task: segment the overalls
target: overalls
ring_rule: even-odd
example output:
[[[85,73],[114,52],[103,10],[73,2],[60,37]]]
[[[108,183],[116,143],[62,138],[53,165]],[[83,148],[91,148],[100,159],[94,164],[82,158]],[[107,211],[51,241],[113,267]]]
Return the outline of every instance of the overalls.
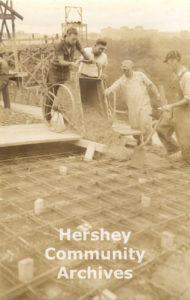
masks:
[[[181,149],[184,159],[190,162],[190,105],[188,104],[173,108],[172,112],[170,116],[166,113],[164,113],[164,116],[157,130],[158,135],[161,141],[167,150],[168,154],[171,154],[180,151]],[[174,79],[170,83],[167,95],[168,102],[169,104],[178,102],[184,98],[184,96],[180,85],[180,81],[183,76],[186,72],[186,71],[181,74],[181,76]],[[176,135],[177,141],[172,137],[173,133],[177,134]]]

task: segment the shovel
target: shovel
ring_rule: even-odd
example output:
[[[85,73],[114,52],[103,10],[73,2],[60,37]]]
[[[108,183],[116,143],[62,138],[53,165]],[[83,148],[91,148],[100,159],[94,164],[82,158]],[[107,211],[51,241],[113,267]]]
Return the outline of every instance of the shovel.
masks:
[[[134,168],[138,169],[139,168],[143,168],[145,161],[145,150],[143,149],[148,143],[149,142],[156,131],[162,119],[162,116],[161,116],[158,121],[157,121],[150,134],[145,141],[134,149],[134,152],[131,158],[129,165]]]

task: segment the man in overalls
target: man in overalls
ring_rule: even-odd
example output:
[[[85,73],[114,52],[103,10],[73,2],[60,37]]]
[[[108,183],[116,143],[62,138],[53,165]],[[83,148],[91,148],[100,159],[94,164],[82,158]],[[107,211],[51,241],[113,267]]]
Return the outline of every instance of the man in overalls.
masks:
[[[112,84],[112,86],[106,89],[105,94],[108,95],[115,92],[120,89],[126,100],[126,104],[128,109],[129,125],[130,123],[131,128],[136,129],[141,131],[145,140],[151,132],[152,128],[152,107],[151,103],[150,92],[154,95],[159,104],[160,97],[159,93],[156,87],[153,83],[144,73],[137,71],[133,70],[134,66],[133,62],[129,60],[124,60],[122,64],[123,75],[117,80]],[[136,137],[138,145],[141,142],[139,138],[140,137]]]
[[[186,161],[190,162],[190,73],[184,66],[181,59],[181,54],[177,51],[170,51],[166,56],[164,62],[168,64],[168,66],[172,73],[172,75],[168,89],[166,92],[166,97],[168,101],[168,104],[162,107],[164,112],[162,121],[159,126],[157,131],[160,139],[166,149],[168,155],[175,160],[182,156]],[[175,138],[174,140],[173,134],[176,134],[177,142]]]

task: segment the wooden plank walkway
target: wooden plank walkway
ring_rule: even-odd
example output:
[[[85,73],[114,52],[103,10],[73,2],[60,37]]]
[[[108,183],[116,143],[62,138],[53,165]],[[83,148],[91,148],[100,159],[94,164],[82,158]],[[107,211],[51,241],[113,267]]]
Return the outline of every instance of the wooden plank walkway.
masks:
[[[59,133],[54,132],[49,129],[45,124],[34,124],[18,125],[4,126],[0,127],[0,147],[6,147],[19,145],[34,144],[46,143],[59,142],[73,142],[77,141],[81,139],[81,136],[77,134],[67,131]]]

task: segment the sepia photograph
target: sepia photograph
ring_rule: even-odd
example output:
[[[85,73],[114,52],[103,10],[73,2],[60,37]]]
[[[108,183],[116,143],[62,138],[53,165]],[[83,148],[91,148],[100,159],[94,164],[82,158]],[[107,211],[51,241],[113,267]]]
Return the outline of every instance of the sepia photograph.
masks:
[[[0,0],[0,295],[1,300],[190,300],[190,61],[190,0]]]

